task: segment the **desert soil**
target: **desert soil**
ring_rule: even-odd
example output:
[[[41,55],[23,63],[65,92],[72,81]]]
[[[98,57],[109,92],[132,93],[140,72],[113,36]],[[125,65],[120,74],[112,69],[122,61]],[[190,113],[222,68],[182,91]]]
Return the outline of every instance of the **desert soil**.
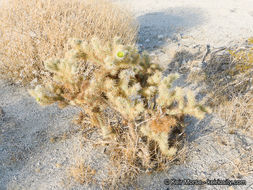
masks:
[[[97,171],[97,179],[103,179],[107,176],[102,167],[107,160],[102,148],[95,149],[88,143],[82,145],[82,135],[77,126],[72,123],[72,118],[79,112],[78,108],[70,107],[60,110],[56,105],[41,107],[29,96],[25,88],[16,86],[4,81],[0,81],[0,190],[29,190],[100,189],[98,185],[80,185],[74,182],[69,176],[68,167],[83,159],[91,164]],[[138,44],[141,50],[146,49],[165,67],[171,62],[171,54],[183,47],[190,49],[202,48],[209,44],[212,48],[217,47],[228,46],[232,43],[246,39],[253,35],[253,0],[176,0],[116,0],[133,10],[140,24],[139,40]],[[187,119],[187,141],[189,145],[185,162],[164,172],[141,176],[137,180],[137,185],[142,189],[164,189],[169,188],[163,182],[165,178],[190,179],[243,179],[247,181],[247,186],[170,186],[169,189],[253,189],[252,159],[243,155],[252,155],[253,139],[237,129],[231,134],[230,129],[223,120],[213,113],[201,121],[191,118]],[[177,83],[186,88],[190,88],[197,91],[200,87],[195,85],[187,86],[183,79]],[[245,169],[252,173],[244,173]]]

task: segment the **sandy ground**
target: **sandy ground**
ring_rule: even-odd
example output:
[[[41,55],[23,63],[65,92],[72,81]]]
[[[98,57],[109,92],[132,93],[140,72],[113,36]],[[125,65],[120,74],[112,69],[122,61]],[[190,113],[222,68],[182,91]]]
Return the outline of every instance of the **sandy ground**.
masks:
[[[60,110],[54,105],[42,108],[27,94],[26,89],[12,85],[0,80],[0,190],[8,189],[13,190],[27,190],[96,189],[100,189],[97,185],[88,186],[75,184],[68,176],[68,167],[82,158],[86,160],[98,171],[98,178],[102,179],[107,175],[103,171],[103,165],[107,159],[102,149],[95,149],[88,143],[81,147],[81,133],[75,125],[71,122],[74,115],[78,112],[78,108],[70,107]],[[171,58],[167,50],[176,50],[182,47],[193,48],[205,46],[209,43],[211,47],[218,47],[228,45],[232,42],[253,36],[253,0],[247,0],[179,0],[175,1],[169,0],[119,0],[134,11],[140,24],[139,47],[148,50],[151,54],[159,56],[159,60],[164,67],[169,63]],[[247,180],[247,185],[234,187],[222,186],[172,186],[168,189],[253,189],[253,175],[242,175],[244,169],[252,170],[252,159],[248,161],[243,155],[252,154],[253,139],[238,131],[233,134],[229,134],[229,127],[213,113],[200,122],[189,117],[187,129],[189,146],[186,159],[183,164],[173,166],[169,171],[140,177],[137,182],[141,189],[167,189],[163,182],[164,178],[195,179],[243,179]],[[66,138],[52,142],[52,137],[60,137],[67,134]],[[184,86],[186,85],[182,79],[178,84]],[[193,85],[186,88],[197,89]]]
[[[145,45],[151,47],[155,45],[159,46],[156,41],[160,39],[158,35],[162,35],[163,37],[178,40],[191,41],[191,45],[202,44],[210,44],[214,46],[223,46],[236,39],[252,36],[253,30],[253,2],[250,0],[221,0],[223,1],[215,0],[212,1],[206,0],[133,0],[118,0],[124,3],[130,7],[138,17],[138,19],[141,25],[141,40],[143,43],[146,41]]]

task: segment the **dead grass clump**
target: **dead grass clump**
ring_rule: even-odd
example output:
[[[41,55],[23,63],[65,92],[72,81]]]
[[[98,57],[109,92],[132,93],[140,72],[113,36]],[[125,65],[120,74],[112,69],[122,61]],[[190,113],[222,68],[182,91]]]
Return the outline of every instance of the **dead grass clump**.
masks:
[[[201,75],[201,73],[204,73],[204,77],[201,81],[206,85],[206,88],[201,92],[206,94],[205,98],[208,104],[214,107],[215,112],[222,118],[226,121],[227,125],[231,127],[231,133],[235,133],[233,131],[237,129],[241,129],[248,133],[252,136],[252,129],[253,122],[252,118],[253,108],[252,103],[253,105],[253,83],[252,79],[253,73],[253,39],[251,38],[245,42],[238,44],[236,44],[229,48],[225,47],[218,49],[213,50],[207,55],[206,60],[206,64],[202,63],[203,68],[199,68],[195,75]]]
[[[242,155],[240,159],[236,159],[232,160],[233,166],[234,164],[234,169],[230,177],[239,178],[243,176],[249,176],[253,174],[253,157],[251,153],[252,152],[241,150],[242,154]]]
[[[62,56],[66,49],[65,44],[68,38],[75,37],[89,41],[93,36],[97,36],[104,42],[111,41],[116,35],[121,38],[123,43],[134,43],[136,39],[136,35],[138,27],[136,22],[132,15],[125,9],[107,0],[51,0],[47,1],[39,0],[9,0],[1,4],[0,11],[0,74],[2,78],[18,83],[29,84],[29,83],[36,84],[40,81],[42,76],[47,76],[50,74],[44,70],[43,61],[49,57]]]
[[[235,97],[230,101],[225,102],[223,105],[219,106],[216,108],[216,112],[220,115],[232,129],[240,129],[242,130],[246,133],[253,137],[253,132],[252,128],[253,124],[253,98],[252,94],[247,94],[241,97]]]
[[[247,46],[245,47],[241,47],[234,50],[233,49],[229,51],[232,57],[234,62],[236,62],[236,63],[235,67],[231,69],[231,75],[233,75],[239,73],[244,73],[253,68],[253,38],[249,38],[247,41]]]
[[[159,144],[155,141],[141,135],[139,129],[140,125],[131,126],[127,126],[119,115],[111,110],[110,113],[110,117],[108,114],[109,121],[108,125],[110,125],[115,134],[115,138],[101,139],[94,141],[90,140],[86,135],[85,137],[85,141],[93,142],[92,143],[94,147],[104,147],[104,153],[108,155],[109,161],[105,170],[108,172],[106,179],[104,179],[104,186],[108,189],[120,189],[129,187],[130,185],[134,187],[136,181],[138,177],[142,174],[151,174],[152,172],[163,171],[170,168],[174,164],[178,164],[183,162],[185,158],[185,154],[186,146],[183,135],[181,139],[174,137],[178,136],[177,132],[173,129],[178,129],[174,125],[176,121],[172,118],[168,120],[167,118],[162,119],[162,121],[158,121],[158,119],[148,120],[141,124],[151,123],[155,123],[168,122],[164,124],[163,129],[170,133],[168,141],[171,142],[170,146],[177,148],[177,154],[173,156],[169,157],[163,154],[160,150]],[[168,130],[171,123],[167,123],[171,120],[173,123],[171,130]],[[87,128],[87,124],[83,124],[86,128]],[[83,117],[82,120],[88,120]],[[181,133],[185,133],[182,130]]]
[[[224,48],[217,50],[213,51],[209,56],[207,63],[207,66],[202,70],[205,74],[205,78],[204,80],[207,86],[207,91],[211,92],[209,96],[209,105],[219,105],[220,103],[232,100],[233,97],[245,94],[252,91],[253,81],[252,82],[253,70],[253,45],[249,39],[246,43],[240,44],[234,47],[230,48]]]
[[[235,148],[240,154],[239,158],[235,158],[230,161],[234,167],[234,168],[231,174],[231,177],[239,178],[243,176],[247,176],[252,175],[252,166],[253,160],[251,148],[247,141],[241,139],[249,139],[253,138],[253,98],[252,94],[248,93],[246,95],[238,97],[233,97],[231,101],[224,102],[223,104],[216,107],[215,111],[226,123],[230,129],[229,133],[234,136],[234,142],[230,142],[223,139],[225,138],[220,138],[220,142],[224,145],[231,144],[234,150]]]
[[[97,172],[88,165],[85,165],[85,163],[80,161],[78,164],[70,168],[69,169],[69,175],[74,178],[75,181],[81,184],[89,184],[93,182],[94,182],[94,176],[96,173]]]

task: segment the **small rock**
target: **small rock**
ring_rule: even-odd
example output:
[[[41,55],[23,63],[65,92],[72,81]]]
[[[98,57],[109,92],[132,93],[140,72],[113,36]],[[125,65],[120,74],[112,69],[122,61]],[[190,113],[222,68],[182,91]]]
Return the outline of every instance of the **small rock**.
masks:
[[[177,34],[171,39],[174,41],[180,41],[182,39],[182,35],[181,34]]]
[[[0,106],[0,120],[3,120],[4,114],[3,110]]]
[[[232,13],[236,12],[236,8],[232,8],[234,9],[230,9],[230,12],[234,12]]]
[[[187,63],[185,59],[184,59],[181,64],[182,65],[186,65]]]
[[[158,35],[158,39],[161,40],[165,37],[162,35]]]
[[[172,39],[169,38],[165,41],[168,43],[172,43]]]
[[[150,53],[150,57],[155,56],[155,53],[151,52],[153,53]]]
[[[59,163],[57,163],[55,164],[56,168],[61,168],[63,166]]]
[[[41,169],[40,168],[36,168],[35,171],[36,173],[40,173],[41,171]]]
[[[227,65],[222,65],[221,69],[222,67],[222,70],[226,70],[227,69]]]
[[[145,42],[148,42],[146,43],[150,42],[150,39],[146,39]]]
[[[30,33],[29,33],[32,38],[36,37],[36,33],[31,31]]]

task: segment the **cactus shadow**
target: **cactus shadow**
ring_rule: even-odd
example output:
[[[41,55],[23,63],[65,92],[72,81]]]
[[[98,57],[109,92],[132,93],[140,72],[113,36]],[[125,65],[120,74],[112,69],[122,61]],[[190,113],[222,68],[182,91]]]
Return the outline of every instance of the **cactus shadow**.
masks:
[[[211,115],[207,115],[203,120],[199,120],[193,117],[187,117],[186,116],[185,121],[188,125],[186,127],[185,134],[186,132],[187,139],[186,139],[188,143],[190,143],[197,140],[198,139],[208,135],[214,132],[216,129],[211,123],[214,117],[214,116],[210,114]]]
[[[202,10],[195,8],[178,7],[176,8],[171,8],[158,12],[149,13],[142,15],[140,15],[137,19],[140,25],[140,28],[138,36],[138,44],[140,45],[140,49],[144,49],[149,51],[153,49],[161,47],[165,45],[168,39],[178,41],[178,35],[184,35],[192,28],[201,25],[204,21],[204,15]]]

